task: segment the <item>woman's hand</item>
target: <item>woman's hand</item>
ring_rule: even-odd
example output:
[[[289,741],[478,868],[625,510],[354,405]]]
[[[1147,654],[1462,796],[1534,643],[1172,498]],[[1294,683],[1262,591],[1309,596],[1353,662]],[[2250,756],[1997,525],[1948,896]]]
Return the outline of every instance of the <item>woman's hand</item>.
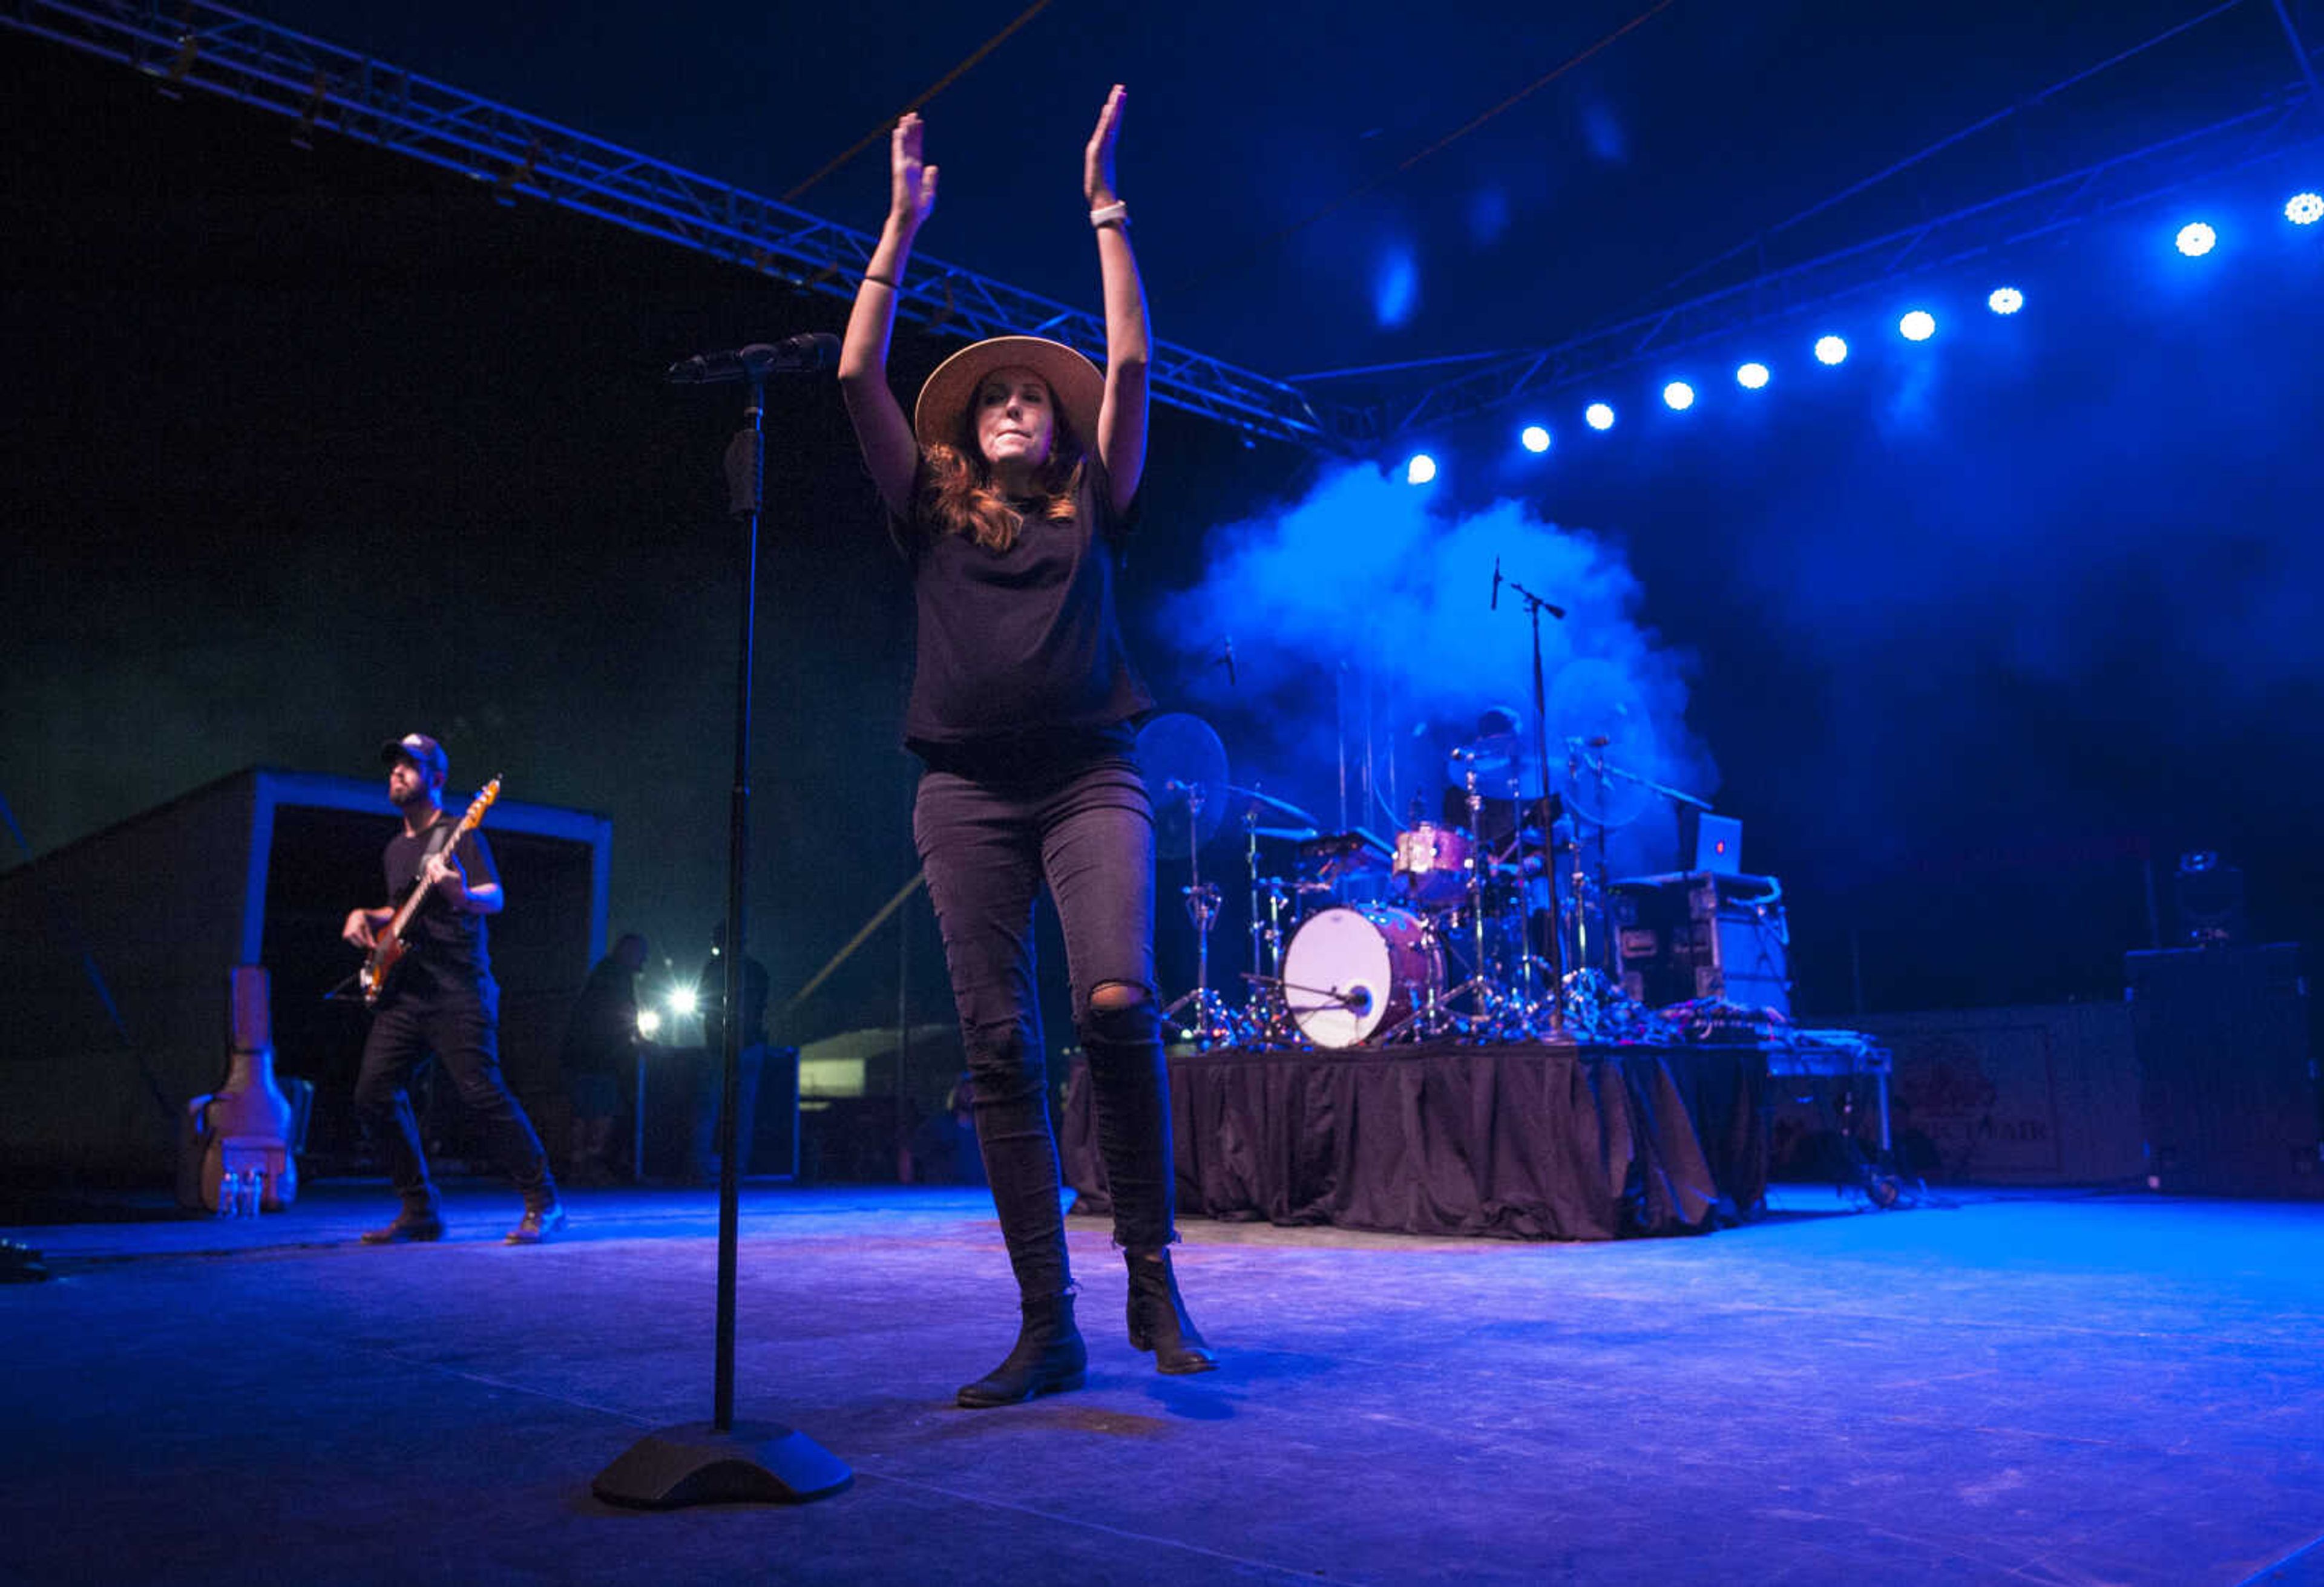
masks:
[[[1113,85],[1085,151],[1084,191],[1091,208],[1095,209],[1119,201],[1115,178],[1115,153],[1127,90],[1120,84]]]
[[[916,113],[908,113],[899,119],[891,137],[891,220],[916,230],[932,210],[936,197],[938,167],[923,163],[922,150],[924,124]]]

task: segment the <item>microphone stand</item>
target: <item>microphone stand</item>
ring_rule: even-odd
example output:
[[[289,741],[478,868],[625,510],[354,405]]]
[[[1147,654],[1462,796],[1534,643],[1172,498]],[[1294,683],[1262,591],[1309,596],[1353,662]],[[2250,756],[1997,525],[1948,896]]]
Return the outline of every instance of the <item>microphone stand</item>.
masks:
[[[724,460],[730,513],[742,527],[739,633],[724,944],[722,1105],[715,1145],[721,1159],[713,1421],[673,1426],[642,1436],[595,1479],[592,1491],[610,1502],[658,1509],[734,1501],[803,1501],[834,1494],[852,1483],[852,1468],[804,1435],[779,1423],[734,1421],[733,1391],[740,1154],[735,1151],[742,1012],[750,758],[759,544],[763,504],[765,367],[748,368],[749,391],[743,426],[729,443]]]
[[[1545,715],[1546,694],[1542,655],[1541,619],[1544,611],[1563,621],[1565,610],[1500,574],[1497,560],[1495,573],[1497,584],[1505,583],[1526,605],[1532,629],[1531,678],[1537,769],[1545,802],[1548,792],[1548,739]],[[1548,891],[1550,956],[1554,977],[1547,1041],[1566,1041],[1566,968],[1554,844],[1554,817],[1545,806],[1545,814],[1552,815],[1544,836],[1543,871]],[[1520,780],[1519,831],[1524,828],[1523,784]],[[1530,952],[1530,925],[1526,933]],[[1520,845],[1520,872],[1522,876],[1522,849]]]

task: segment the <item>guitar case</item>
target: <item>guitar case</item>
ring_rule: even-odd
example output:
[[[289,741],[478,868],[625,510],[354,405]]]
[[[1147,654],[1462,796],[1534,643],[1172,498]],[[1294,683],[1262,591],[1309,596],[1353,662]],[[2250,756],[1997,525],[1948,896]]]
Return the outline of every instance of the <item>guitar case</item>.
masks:
[[[275,1078],[268,971],[258,966],[239,966],[230,972],[228,1072],[218,1091],[189,1099],[180,1117],[177,1194],[180,1206],[216,1213],[225,1176],[255,1169],[263,1177],[262,1211],[281,1211],[295,1202],[298,1182],[296,1154],[307,1108],[295,1105]],[[294,1079],[303,1102],[311,1099],[311,1083]]]

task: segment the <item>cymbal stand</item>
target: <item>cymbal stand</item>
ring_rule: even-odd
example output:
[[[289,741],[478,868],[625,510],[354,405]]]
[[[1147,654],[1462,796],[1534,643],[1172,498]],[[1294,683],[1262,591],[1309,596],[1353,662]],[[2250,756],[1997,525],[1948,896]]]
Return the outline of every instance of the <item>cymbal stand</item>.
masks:
[[[1188,853],[1190,884],[1181,890],[1197,934],[1197,986],[1165,1008],[1160,1015],[1167,1028],[1175,1020],[1182,1034],[1202,1050],[1231,1043],[1235,1035],[1233,1016],[1221,995],[1211,988],[1208,978],[1209,940],[1222,899],[1217,885],[1202,881],[1199,864],[1200,819],[1205,793],[1201,783],[1181,784],[1172,782],[1172,792],[1184,791],[1188,801],[1190,830],[1194,836]]]
[[[1250,995],[1240,1020],[1240,1040],[1242,1045],[1281,1044],[1291,1041],[1294,1028],[1282,982],[1284,942],[1282,914],[1288,900],[1286,885],[1279,877],[1261,877],[1259,873],[1258,811],[1254,806],[1245,814],[1251,972],[1244,977]]]
[[[1485,856],[1481,838],[1482,795],[1479,792],[1474,757],[1456,749],[1454,754],[1467,761],[1464,775],[1468,819],[1469,858],[1466,888],[1475,951],[1470,977],[1433,1001],[1434,1023],[1439,1023],[1457,999],[1470,997],[1475,1015],[1462,1034],[1489,1034],[1504,1012],[1505,998],[1490,975],[1485,928],[1484,889]],[[1429,1030],[1425,1034],[1440,1034],[1441,1030]]]

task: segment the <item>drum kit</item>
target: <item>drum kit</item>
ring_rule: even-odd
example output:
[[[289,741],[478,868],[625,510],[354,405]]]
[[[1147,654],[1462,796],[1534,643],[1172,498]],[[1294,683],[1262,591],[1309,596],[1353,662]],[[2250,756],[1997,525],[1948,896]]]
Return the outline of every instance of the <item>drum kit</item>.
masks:
[[[1607,924],[1604,833],[1663,795],[1695,802],[1626,768],[1616,757],[1624,728],[1565,738],[1566,764],[1545,770],[1538,748],[1512,731],[1488,732],[1452,748],[1444,762],[1443,820],[1413,818],[1388,838],[1359,825],[1333,831],[1296,803],[1229,780],[1223,746],[1201,718],[1176,712],[1148,723],[1137,754],[1155,804],[1158,852],[1165,872],[1183,861],[1186,881],[1179,890],[1197,935],[1196,986],[1164,1010],[1165,1032],[1199,1050],[1366,1049],[1426,1041],[1518,1041],[1591,1039],[1596,1014],[1621,997],[1618,946]],[[1210,937],[1222,913],[1223,891],[1202,872],[1204,844],[1231,824],[1240,832],[1250,944],[1244,997],[1231,1000],[1213,984]]]

